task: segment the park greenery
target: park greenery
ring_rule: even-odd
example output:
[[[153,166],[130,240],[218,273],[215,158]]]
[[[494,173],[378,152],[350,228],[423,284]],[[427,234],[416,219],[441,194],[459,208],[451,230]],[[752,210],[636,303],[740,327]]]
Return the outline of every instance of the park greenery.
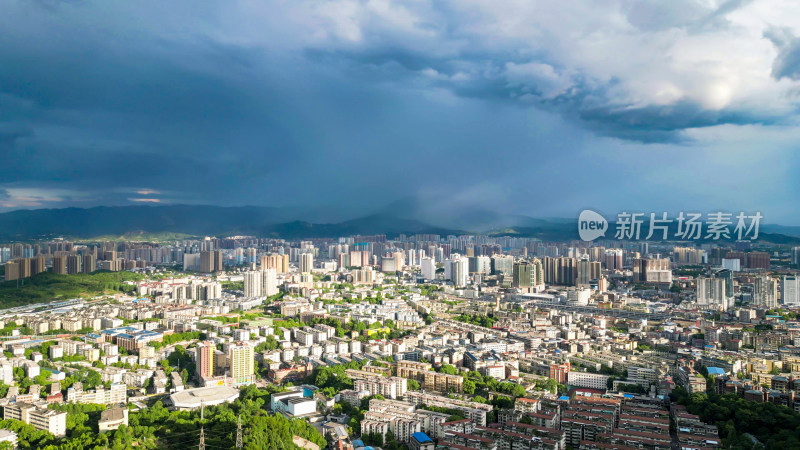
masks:
[[[261,319],[267,316],[263,313],[257,313],[253,313],[237,314],[230,315],[210,316],[204,318],[208,320],[212,320],[220,322],[224,324],[238,324],[242,321],[253,321]]]
[[[3,300],[3,307],[14,307],[57,300],[66,300],[76,298],[87,298],[105,294],[128,293],[135,291],[135,287],[130,284],[125,284],[125,281],[134,281],[143,279],[142,275],[126,271],[120,272],[97,271],[90,274],[82,273],[68,275],[44,272],[23,280],[13,281],[7,281],[0,283],[0,296]]]
[[[800,318],[800,314],[799,312],[784,310],[777,309],[767,310],[766,315],[771,316],[780,316],[782,320],[786,321],[789,320],[795,320]]]
[[[161,342],[155,341],[150,341],[148,345],[157,349],[174,344],[179,342],[195,340],[206,340],[206,334],[202,332],[192,331],[191,332],[187,332],[168,334],[164,335]]]
[[[484,327],[491,328],[497,319],[491,316],[487,316],[468,314],[462,314],[453,318],[454,320]]]
[[[704,266],[696,265],[685,265],[679,268],[673,269],[673,277],[690,277],[695,278],[701,275],[705,270]]]
[[[203,420],[199,411],[169,411],[160,400],[141,410],[130,409],[129,424],[113,431],[99,432],[96,424],[105,406],[88,404],[50,405],[50,408],[67,412],[67,436],[59,438],[18,421],[10,420],[0,420],[0,428],[7,428],[18,433],[19,449],[66,450],[99,449],[123,450],[134,449],[180,449],[196,447],[199,443],[200,429],[202,425],[207,448],[233,448],[236,441],[237,420],[241,417],[243,433],[243,445],[245,449],[259,449],[294,450],[293,436],[300,436],[322,447],[326,445],[324,438],[316,429],[305,420],[288,418],[268,411],[270,395],[280,389],[264,390],[251,385],[241,390],[239,399],[230,404],[206,407]]]
[[[320,324],[331,326],[335,329],[335,335],[340,338],[350,333],[355,332],[360,335],[358,339],[362,342],[366,342],[370,340],[385,339],[392,339],[401,338],[409,334],[409,331],[397,329],[395,322],[390,319],[386,319],[383,324],[377,322],[370,324],[363,321],[353,320],[352,319],[344,324],[338,320],[333,318],[316,318],[306,322],[296,320],[289,318],[275,319],[274,326],[276,334],[281,334],[283,328],[293,328],[309,326]],[[364,333],[368,330],[378,330],[370,333]]]
[[[222,281],[221,284],[222,289],[227,290],[243,290],[244,288],[244,282],[242,281]]]
[[[736,394],[697,393],[689,395],[683,387],[677,387],[671,395],[673,401],[686,406],[688,412],[699,416],[703,422],[716,424],[725,449],[752,449],[756,448],[779,449],[800,448],[800,415],[787,407],[770,403],[760,403],[748,401]],[[755,437],[756,443],[750,436]]]
[[[420,293],[423,297],[432,298],[439,292],[443,291],[443,287],[434,285],[422,285],[418,287]]]

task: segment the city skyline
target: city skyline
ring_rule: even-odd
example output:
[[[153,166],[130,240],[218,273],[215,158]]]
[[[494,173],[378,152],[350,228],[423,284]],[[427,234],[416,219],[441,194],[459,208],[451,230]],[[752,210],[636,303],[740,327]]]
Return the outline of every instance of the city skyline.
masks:
[[[188,0],[117,2],[94,0],[0,0],[0,449],[154,449],[455,450],[800,449],[800,222],[794,194],[800,187],[800,3],[786,0],[508,0]]]
[[[291,2],[287,3],[140,3],[122,6],[87,2],[6,2],[0,22],[7,35],[0,43],[0,107],[5,112],[0,120],[0,210],[143,204],[194,204],[340,208],[366,213],[412,197],[431,210],[488,209],[503,214],[571,218],[586,207],[612,215],[620,211],[760,211],[770,224],[800,225],[792,206],[799,158],[791,146],[797,133],[797,28],[793,22],[798,7],[788,2],[675,2],[668,4],[613,2],[601,11],[584,1],[554,7],[544,2],[527,2],[505,10],[490,3]]]

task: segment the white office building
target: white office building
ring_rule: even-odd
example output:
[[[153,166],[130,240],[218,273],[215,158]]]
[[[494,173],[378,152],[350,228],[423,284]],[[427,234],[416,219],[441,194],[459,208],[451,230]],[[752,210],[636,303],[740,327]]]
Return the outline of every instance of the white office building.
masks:
[[[781,298],[782,304],[795,306],[800,305],[800,278],[797,276],[783,276],[781,283]]]
[[[421,265],[421,271],[422,277],[426,280],[434,280],[436,277],[436,265],[434,259],[425,257],[421,259],[420,267]]]

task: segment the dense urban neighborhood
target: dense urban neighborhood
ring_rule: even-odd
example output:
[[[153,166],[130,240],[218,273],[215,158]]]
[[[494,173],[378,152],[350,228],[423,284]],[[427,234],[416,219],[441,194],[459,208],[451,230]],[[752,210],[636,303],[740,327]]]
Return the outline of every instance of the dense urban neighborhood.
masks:
[[[800,248],[735,242],[687,244],[612,242],[545,242],[528,238],[475,235],[372,235],[298,241],[238,236],[162,242],[74,242],[61,239],[0,245],[5,278],[0,295],[14,305],[0,314],[3,356],[0,360],[0,441],[10,448],[246,448],[484,450],[787,448],[800,446],[800,292],[797,275]]]

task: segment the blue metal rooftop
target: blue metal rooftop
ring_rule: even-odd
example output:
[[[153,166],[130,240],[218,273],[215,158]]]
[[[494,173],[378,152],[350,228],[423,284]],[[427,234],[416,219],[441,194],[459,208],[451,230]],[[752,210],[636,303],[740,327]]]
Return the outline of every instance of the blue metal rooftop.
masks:
[[[426,442],[432,442],[432,439],[429,437],[423,432],[416,432],[412,434],[412,437],[417,440],[417,442],[421,443]]]

